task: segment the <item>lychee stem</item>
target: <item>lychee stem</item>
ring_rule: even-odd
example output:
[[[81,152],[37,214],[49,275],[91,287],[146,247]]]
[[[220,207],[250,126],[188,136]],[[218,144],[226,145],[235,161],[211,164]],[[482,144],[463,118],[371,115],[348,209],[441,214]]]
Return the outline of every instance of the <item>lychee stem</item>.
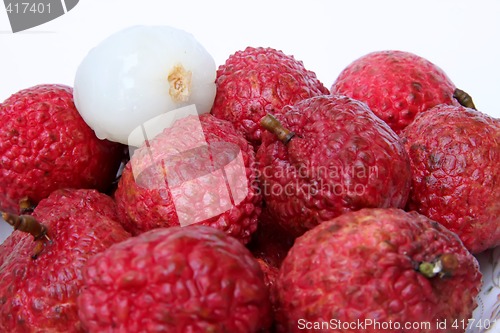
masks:
[[[19,230],[31,234],[35,240],[39,240],[44,238],[50,241],[50,239],[48,236],[48,230],[46,226],[36,220],[33,216],[29,215],[19,215],[3,212],[2,213],[2,218],[8,223],[16,230]]]
[[[474,104],[471,96],[466,92],[460,89],[456,88],[454,91],[453,96],[462,106],[476,110],[475,104]]]
[[[28,214],[32,213],[35,207],[35,206],[27,196],[20,199],[19,203],[19,207],[21,214]]]
[[[458,266],[458,260],[456,255],[451,253],[445,253],[432,262],[421,262],[419,265],[417,270],[422,274],[428,278],[432,278],[437,275],[441,277],[453,275],[456,270]]]
[[[268,131],[276,135],[282,143],[287,144],[295,134],[295,133],[285,128],[275,117],[270,114],[268,114],[262,118],[260,122],[261,126]]]

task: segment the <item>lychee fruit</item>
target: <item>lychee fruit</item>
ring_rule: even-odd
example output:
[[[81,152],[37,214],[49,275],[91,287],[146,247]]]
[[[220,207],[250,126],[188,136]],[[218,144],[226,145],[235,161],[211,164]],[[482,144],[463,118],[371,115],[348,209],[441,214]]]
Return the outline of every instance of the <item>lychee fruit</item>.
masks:
[[[328,89],[318,80],[315,73],[305,68],[302,62],[273,48],[255,47],[248,47],[244,50],[238,51],[230,56],[225,63],[218,68],[216,81],[217,91],[211,113],[217,117],[228,120],[234,124],[236,128],[244,132],[248,140],[256,147],[260,145],[262,128],[259,121],[266,113],[279,114],[284,106],[310,97],[329,93]]]
[[[83,325],[89,332],[104,332],[114,330],[122,332],[164,332],[177,333],[218,332],[249,333],[268,328],[271,323],[271,310],[269,298],[261,269],[249,251],[237,240],[214,228],[200,225],[187,227],[160,228],[149,231],[113,246],[89,260],[84,272],[85,285],[78,299],[79,313]]]
[[[488,248],[500,245],[500,121],[478,111],[460,106],[439,105],[418,116],[402,133],[402,139],[411,161],[412,175],[412,185],[408,205],[408,210],[415,210],[442,224],[459,235],[467,248],[474,253],[478,253]]]
[[[262,144],[257,153],[257,161],[263,197],[267,208],[283,228],[293,235],[298,236],[322,222],[347,212],[367,207],[389,207],[404,208],[409,194],[411,177],[408,157],[399,137],[363,103],[345,96],[335,95],[326,95],[310,98],[284,108],[283,112],[275,118],[269,115],[262,119],[263,126],[270,130],[262,134]]]
[[[31,203],[36,205],[41,199],[45,198],[54,190],[62,188],[92,188],[107,192],[115,178],[123,156],[123,145],[99,139],[83,120],[74,105],[72,88],[64,85],[42,84],[15,93],[0,105],[0,114],[2,118],[0,125],[0,194],[0,209],[13,213],[19,212],[19,201],[27,197]]]
[[[283,332],[380,332],[385,330],[393,332],[416,332],[436,333],[465,331],[461,325],[451,325],[463,321],[467,323],[477,303],[475,299],[481,287],[481,275],[477,261],[454,233],[426,217],[415,212],[408,213],[402,210],[393,208],[367,208],[354,212],[350,212],[323,223],[297,239],[281,267],[277,282],[280,327],[284,328]],[[445,327],[437,325],[446,321]]]
[[[82,274],[83,267],[89,258],[113,244],[124,240],[130,236],[116,220],[112,220],[114,205],[112,198],[94,190],[79,189],[81,190],[57,190],[38,204],[32,215],[19,216],[8,213],[3,213],[3,218],[17,229],[0,246],[0,332],[28,332],[84,332],[79,319],[76,301],[83,285]],[[31,232],[32,236],[21,231]]]
[[[257,181],[257,174],[253,149],[241,133],[237,131],[231,123],[208,114],[197,116],[190,116],[179,119],[172,125],[134,152],[124,169],[115,194],[119,216],[126,229],[135,235],[154,228],[175,226],[179,225],[184,226],[199,223],[215,227],[246,243],[257,227],[257,222],[261,209],[261,197]]]
[[[357,59],[347,66],[339,75],[331,88],[331,94],[342,94],[366,103],[375,114],[387,123],[398,135],[402,129],[412,122],[415,116],[439,104],[458,104],[453,95],[455,86],[443,70],[425,58],[409,52],[397,50],[374,51]]]
[[[104,138],[137,147],[143,143],[144,139],[141,135],[133,135],[134,130],[140,131],[142,125],[155,117],[189,105],[195,105],[199,113],[209,113],[214,100],[216,69],[215,61],[205,48],[188,32],[167,26],[146,26],[140,25],[127,28],[113,34],[92,49],[82,61],[77,70],[74,85],[75,103],[82,116],[99,138]]]

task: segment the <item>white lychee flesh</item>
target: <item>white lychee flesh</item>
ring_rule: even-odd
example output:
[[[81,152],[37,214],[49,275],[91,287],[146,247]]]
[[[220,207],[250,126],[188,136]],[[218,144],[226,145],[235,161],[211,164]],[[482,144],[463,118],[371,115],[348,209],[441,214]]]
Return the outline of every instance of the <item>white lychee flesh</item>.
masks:
[[[133,131],[149,120],[166,113],[188,105],[195,105],[199,114],[210,112],[215,96],[216,65],[214,59],[198,41],[190,33],[167,26],[134,26],[115,33],[104,40],[87,54],[77,69],[74,85],[74,98],[76,107],[85,121],[95,132],[97,137],[133,146],[141,146],[143,139],[130,135]]]

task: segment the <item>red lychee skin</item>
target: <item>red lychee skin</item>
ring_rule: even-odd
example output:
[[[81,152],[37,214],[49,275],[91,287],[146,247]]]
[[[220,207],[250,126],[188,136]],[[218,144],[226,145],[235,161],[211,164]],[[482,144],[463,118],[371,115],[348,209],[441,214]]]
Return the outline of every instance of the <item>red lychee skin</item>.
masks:
[[[277,307],[278,307],[277,298],[276,282],[279,274],[279,268],[270,264],[266,260],[259,258],[255,258],[259,264],[261,269],[264,274],[264,281],[265,285],[268,290],[270,302],[272,309],[272,313],[273,323],[268,331],[264,332],[269,333],[276,332],[277,327],[275,326],[278,324],[275,318],[278,312]]]
[[[50,242],[45,239],[42,251],[35,260],[31,257],[38,242],[30,235],[15,230],[0,246],[0,283],[0,332],[84,332],[78,316],[76,301],[83,284],[82,269],[89,258],[113,244],[131,237],[122,227],[120,223],[109,218],[113,202],[109,197],[94,190],[72,190],[70,191],[57,191],[41,201],[33,213],[37,220],[47,226]]]
[[[259,120],[267,113],[278,114],[285,105],[291,105],[301,100],[314,96],[328,94],[328,90],[317,78],[315,73],[306,69],[301,61],[296,60],[293,56],[286,55],[282,51],[271,48],[256,47],[248,47],[244,50],[234,53],[218,68],[216,81],[217,91],[211,113],[217,117],[228,120],[234,124],[236,128],[244,132],[247,139],[256,147],[260,145],[262,128]]]
[[[259,191],[255,166],[255,154],[251,146],[240,133],[236,131],[231,123],[208,114],[197,117],[189,116],[178,121],[171,127],[166,129],[146,145],[135,151],[130,161],[125,167],[114,196],[117,203],[119,217],[126,229],[135,235],[154,228],[180,225],[178,211],[172,196],[172,183],[188,184],[186,191],[190,196],[189,209],[190,221],[214,227],[225,232],[246,244],[257,227],[257,221],[261,211],[262,198]],[[200,123],[211,152],[210,159],[216,166],[224,167],[228,182],[221,185],[218,190],[215,185],[206,191],[207,186],[198,176],[203,174],[207,163],[199,153],[178,155],[178,150],[189,151],[196,149],[198,142],[192,133],[196,133]],[[245,168],[243,178],[230,179],[231,165],[226,164],[232,160],[231,152],[225,149],[227,145],[239,150]],[[224,206],[228,209],[209,217],[204,205],[207,197],[214,198],[217,208]],[[226,202],[224,198],[230,185],[233,202]],[[156,161],[175,164],[164,170],[164,165]],[[238,193],[243,200],[237,204],[234,195]],[[134,178],[133,165],[136,170],[146,170],[143,172],[136,172],[138,181]],[[162,187],[155,186],[154,181],[162,180]],[[171,180],[184,172],[178,179]],[[151,167],[153,158],[155,167]],[[173,170],[180,170],[174,175]],[[165,174],[170,178],[165,181]]]
[[[256,260],[259,264],[262,271],[263,271],[264,277],[264,282],[266,286],[270,291],[270,296],[273,304],[274,302],[273,288],[274,288],[279,272],[278,268],[270,264],[263,259],[259,258],[256,258]]]
[[[34,213],[35,216],[40,216],[44,218],[44,221],[55,221],[63,217],[74,215],[75,217],[81,212],[87,212],[91,211],[115,221],[119,221],[115,202],[110,196],[100,193],[96,190],[88,189],[60,189],[51,193],[49,197],[38,204]],[[65,207],[59,211],[54,210],[54,207]]]
[[[0,209],[18,214],[19,208],[19,200],[27,196],[34,205],[53,191],[60,188],[94,188],[105,192],[114,180],[123,154],[123,145],[98,139],[81,117],[74,105],[71,86],[43,84],[19,91],[0,104],[0,113],[2,120],[0,124],[0,188]]]
[[[78,300],[80,317],[85,327],[91,332],[168,332],[172,333],[197,332],[258,332],[269,327],[271,319],[271,309],[262,271],[250,252],[237,240],[214,228],[200,225],[194,225],[186,227],[158,228],[150,231],[111,247],[106,251],[93,257],[88,263],[84,272],[85,286]]]
[[[463,245],[456,235],[439,224],[415,212],[408,213],[398,209],[388,209],[372,208],[344,214],[309,231],[297,240],[283,263],[277,282],[280,315],[285,332],[381,332],[381,328],[371,324],[360,329],[354,324],[351,329],[338,329],[340,324],[364,323],[368,318],[382,326],[393,322],[392,332],[424,332],[431,333],[464,332],[461,328],[454,329],[452,324],[455,320],[467,322],[476,306],[475,298],[478,294],[481,286],[481,275],[477,261]],[[451,276],[426,277],[415,269],[422,262],[431,262],[444,253],[452,253],[458,261],[458,265]],[[332,323],[329,329],[300,329],[301,318],[303,325],[321,321]],[[425,322],[430,322],[430,329],[405,329],[405,325],[414,323],[418,325]],[[448,322],[446,329],[440,329],[435,325],[438,320]]]
[[[263,133],[261,145],[257,153],[257,160],[262,191],[266,205],[281,226],[294,236],[298,236],[322,222],[346,212],[367,207],[387,207],[404,208],[409,194],[411,178],[409,160],[398,136],[382,121],[373,114],[365,104],[344,96],[327,95],[315,97],[299,102],[291,107],[286,107],[285,112],[277,117],[284,127],[296,134],[286,145],[277,139],[276,135],[269,132]]]
[[[500,121],[480,112],[460,106],[452,106],[440,105],[420,115],[402,132],[402,138],[411,161],[412,173],[412,185],[408,206],[408,210],[415,210],[442,224],[457,234],[471,252],[478,253],[488,248],[500,245],[500,175],[499,171],[500,159]]]
[[[366,103],[377,116],[389,124],[394,131],[399,134],[402,129],[412,122],[415,116],[439,104],[459,104],[453,97],[455,86],[443,70],[428,60],[412,53],[398,50],[386,50],[373,52],[359,58],[347,66],[340,74],[330,89],[332,94],[342,94]]]

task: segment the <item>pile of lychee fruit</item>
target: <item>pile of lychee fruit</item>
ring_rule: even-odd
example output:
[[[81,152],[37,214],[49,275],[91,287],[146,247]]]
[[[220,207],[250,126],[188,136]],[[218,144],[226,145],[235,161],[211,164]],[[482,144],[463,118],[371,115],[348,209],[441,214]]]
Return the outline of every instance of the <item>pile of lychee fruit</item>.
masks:
[[[19,91],[0,104],[0,208],[4,220],[16,229],[0,246],[0,332],[228,332],[465,332],[483,280],[475,254],[500,245],[500,120],[476,110],[471,97],[454,85],[442,69],[424,58],[405,51],[388,50],[369,53],[347,65],[328,90],[312,71],[292,56],[270,47],[250,47],[236,52],[217,68],[210,54],[189,33],[166,26],[135,26],[111,35],[89,52],[77,69],[74,85],[42,84]]]

